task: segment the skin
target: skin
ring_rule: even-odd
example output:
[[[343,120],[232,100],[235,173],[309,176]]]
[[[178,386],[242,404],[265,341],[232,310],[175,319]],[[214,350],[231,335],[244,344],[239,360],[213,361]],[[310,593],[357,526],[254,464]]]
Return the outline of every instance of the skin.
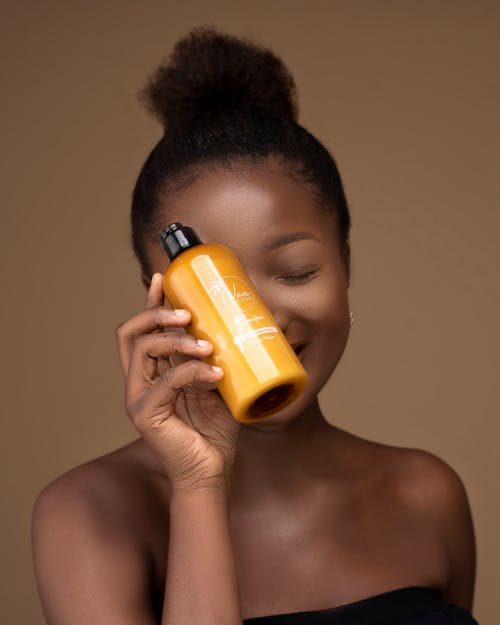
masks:
[[[317,396],[339,362],[349,336],[349,256],[341,253],[333,218],[322,211],[308,189],[290,178],[277,162],[204,171],[191,186],[170,197],[164,207],[164,226],[177,220],[194,228],[203,241],[218,242],[233,248],[291,344],[304,343],[306,347],[299,356],[311,379],[302,398],[264,421],[239,426],[237,452],[229,479],[230,540],[238,577],[242,618],[332,607],[410,585],[436,587],[445,600],[472,610],[475,575],[475,544],[473,524],[465,488],[456,472],[439,458],[423,450],[394,447],[357,436],[330,423],[322,412]],[[143,436],[136,441],[76,468],[52,482],[38,497],[33,516],[35,566],[42,601],[47,614],[65,610],[61,579],[70,575],[75,591],[67,591],[74,618],[75,606],[88,602],[85,589],[95,595],[103,584],[116,590],[116,595],[142,623],[159,623],[167,568],[169,509],[172,487],[165,475],[164,466]],[[66,523],[85,514],[90,520],[66,546],[65,557],[58,555],[62,539],[54,539],[45,518],[58,519],[67,506]],[[169,262],[159,242],[149,242],[146,249],[152,271],[164,273]],[[299,231],[312,235],[269,252],[264,248],[273,237]],[[161,286],[150,287],[150,276],[141,276],[148,293],[147,306],[170,306],[163,299]],[[67,562],[68,549],[75,562],[86,531],[90,537],[85,545],[85,560],[90,568],[77,572]],[[116,551],[95,537],[109,533],[115,537]],[[109,615],[116,614],[118,601],[109,604]],[[297,281],[291,277],[313,272]],[[101,609],[111,599],[102,597]],[[158,366],[169,367],[166,359]]]

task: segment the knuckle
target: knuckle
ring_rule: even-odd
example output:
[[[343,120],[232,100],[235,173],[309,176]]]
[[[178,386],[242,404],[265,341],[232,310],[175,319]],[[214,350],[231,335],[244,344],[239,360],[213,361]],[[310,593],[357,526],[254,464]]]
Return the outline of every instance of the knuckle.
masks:
[[[125,405],[126,411],[130,419],[134,425],[139,431],[143,431],[145,423],[147,419],[145,412],[144,406],[141,406],[141,402],[139,402],[133,398],[127,398]]]
[[[151,310],[153,313],[155,322],[158,327],[165,327],[168,319],[174,314],[163,306],[158,305],[151,308]]]
[[[115,335],[117,338],[121,337],[122,334],[124,330],[124,327],[126,323],[126,321],[122,321],[122,322],[118,324],[115,328]]]
[[[185,352],[186,350],[192,348],[194,343],[194,339],[184,334],[177,333],[173,333],[167,336],[171,341],[171,348],[172,352],[181,353]]]
[[[189,373],[194,376],[197,375],[198,371],[203,367],[203,363],[199,360],[192,358],[194,359],[187,361],[187,365],[189,368]]]
[[[196,360],[193,364],[193,376],[196,381],[200,381],[204,380],[206,376],[210,366],[206,363],[202,362],[196,362]]]
[[[127,397],[125,401],[125,409],[127,414],[134,424],[136,425],[138,420],[138,412],[136,404],[131,398]]]
[[[134,338],[134,348],[137,349],[145,349],[147,345],[148,345],[150,341],[149,339],[149,335],[139,335]]]
[[[168,385],[172,385],[174,378],[176,374],[176,369],[177,368],[174,367],[170,368],[166,368],[161,374],[162,381]]]

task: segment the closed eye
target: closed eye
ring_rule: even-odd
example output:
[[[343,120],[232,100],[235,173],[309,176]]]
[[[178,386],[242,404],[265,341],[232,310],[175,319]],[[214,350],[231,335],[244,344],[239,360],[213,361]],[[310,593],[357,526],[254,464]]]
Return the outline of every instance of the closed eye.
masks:
[[[317,268],[313,270],[299,274],[295,274],[280,276],[279,279],[287,282],[296,283],[300,283],[305,282],[313,278],[318,271]]]

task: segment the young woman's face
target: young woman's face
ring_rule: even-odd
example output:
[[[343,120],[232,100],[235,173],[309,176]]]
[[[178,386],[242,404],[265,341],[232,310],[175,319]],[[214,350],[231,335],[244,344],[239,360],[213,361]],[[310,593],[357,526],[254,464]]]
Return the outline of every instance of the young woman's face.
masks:
[[[174,222],[180,222],[195,229],[202,242],[224,244],[235,252],[291,345],[301,347],[297,354],[310,378],[306,391],[295,403],[254,425],[259,427],[291,420],[310,405],[335,368],[345,348],[350,328],[347,291],[348,283],[346,260],[341,255],[334,218],[321,211],[307,187],[295,181],[277,165],[265,164],[233,169],[212,169],[199,176],[192,185],[167,198],[163,228]],[[146,252],[153,272],[165,272],[169,262],[158,238],[158,243],[149,243]]]

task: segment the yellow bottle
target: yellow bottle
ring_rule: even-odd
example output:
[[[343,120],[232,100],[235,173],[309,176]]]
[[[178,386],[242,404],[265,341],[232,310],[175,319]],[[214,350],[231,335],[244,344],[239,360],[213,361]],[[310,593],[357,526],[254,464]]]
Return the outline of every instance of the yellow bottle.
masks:
[[[237,257],[228,247],[218,244],[202,243],[194,231],[180,223],[173,223],[161,233],[162,244],[171,261],[165,272],[163,285],[165,296],[174,307],[191,311],[191,322],[185,329],[195,337],[210,341],[213,345],[213,353],[203,361],[223,368],[224,376],[216,385],[234,417],[241,422],[254,422],[270,415],[290,404],[304,391],[308,380],[308,375],[268,309],[260,297]]]

